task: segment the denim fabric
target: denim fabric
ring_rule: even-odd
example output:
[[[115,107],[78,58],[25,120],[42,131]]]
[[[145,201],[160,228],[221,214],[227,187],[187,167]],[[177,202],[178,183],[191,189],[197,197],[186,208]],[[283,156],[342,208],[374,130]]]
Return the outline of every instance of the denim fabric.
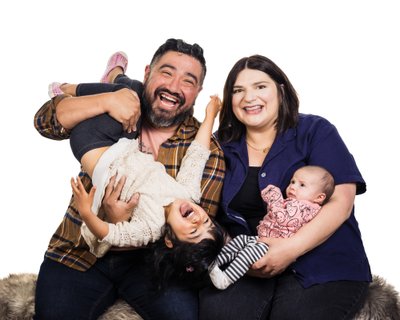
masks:
[[[292,273],[287,272],[280,276],[270,279],[264,279],[244,277],[226,290],[218,290],[214,288],[203,289],[200,293],[200,320],[231,320],[259,320],[263,319],[276,320],[339,320],[352,319],[356,313],[362,306],[368,290],[369,282],[345,281],[328,282],[324,284],[303,288]]]
[[[184,320],[197,319],[198,311],[198,297],[197,292],[189,289],[177,287],[170,287],[166,291],[158,292],[154,291],[153,277],[146,262],[148,250],[132,250],[128,251],[116,252],[111,251],[101,258],[89,269],[85,272],[78,271],[47,258],[43,261],[39,274],[36,290],[35,319],[53,319],[62,320],[96,319],[120,297],[125,300],[145,319],[169,319]]]

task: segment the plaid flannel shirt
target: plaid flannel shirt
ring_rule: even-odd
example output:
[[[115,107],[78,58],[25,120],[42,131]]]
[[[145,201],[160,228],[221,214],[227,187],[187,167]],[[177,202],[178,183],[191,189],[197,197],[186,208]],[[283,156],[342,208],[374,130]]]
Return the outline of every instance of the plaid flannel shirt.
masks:
[[[95,263],[97,258],[91,253],[80,232],[82,221],[76,208],[72,197],[66,212],[61,223],[53,235],[48,246],[45,256],[78,270],[85,271]],[[225,164],[222,150],[215,138],[213,136],[210,147],[211,153],[203,174],[201,188],[202,192],[202,196],[200,205],[212,216],[216,215],[220,197],[225,170]],[[193,140],[199,127],[200,123],[193,117],[189,117],[180,125],[175,135],[162,144],[160,147],[157,161],[163,163],[168,174],[175,178],[179,170],[181,162],[190,144]],[[34,126],[40,134],[48,138],[56,140],[69,139],[69,131],[62,127],[57,120],[55,111],[58,103],[67,96],[61,95],[45,103],[36,114],[34,120]],[[91,187],[91,178],[84,172],[80,172],[80,176],[84,185],[88,191]]]

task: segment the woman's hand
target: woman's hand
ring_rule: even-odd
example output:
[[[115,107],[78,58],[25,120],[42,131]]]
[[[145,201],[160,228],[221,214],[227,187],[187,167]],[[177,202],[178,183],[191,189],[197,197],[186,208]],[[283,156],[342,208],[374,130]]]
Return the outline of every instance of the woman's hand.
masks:
[[[249,275],[256,277],[266,278],[270,278],[275,276],[281,273],[292,263],[297,259],[296,251],[290,238],[289,239],[277,238],[260,238],[259,240],[269,245],[269,249],[265,255],[260,259],[253,264],[251,268],[248,272]]]
[[[115,186],[116,176],[113,176],[110,181],[105,190],[105,194],[102,202],[104,210],[107,216],[109,222],[115,224],[123,221],[127,221],[131,218],[133,210],[137,205],[139,200],[139,195],[140,194],[136,193],[129,199],[128,203],[119,199],[121,194],[122,189],[126,180],[126,176],[121,178]]]

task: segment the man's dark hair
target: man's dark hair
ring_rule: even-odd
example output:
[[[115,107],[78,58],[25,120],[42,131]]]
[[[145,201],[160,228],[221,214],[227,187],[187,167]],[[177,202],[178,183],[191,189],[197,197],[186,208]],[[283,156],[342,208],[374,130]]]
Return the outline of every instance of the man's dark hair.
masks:
[[[191,56],[200,62],[203,71],[202,73],[202,77],[200,80],[200,84],[202,84],[204,80],[206,73],[206,62],[203,53],[202,47],[195,43],[196,44],[191,45],[180,39],[170,38],[163,44],[159,47],[153,56],[151,61],[151,65],[157,62],[161,56],[170,51],[179,52]]]

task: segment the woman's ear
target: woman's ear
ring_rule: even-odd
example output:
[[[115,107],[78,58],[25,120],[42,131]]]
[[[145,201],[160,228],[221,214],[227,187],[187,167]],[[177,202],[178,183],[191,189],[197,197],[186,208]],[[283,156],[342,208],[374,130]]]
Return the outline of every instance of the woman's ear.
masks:
[[[171,249],[173,248],[173,244],[171,240],[166,236],[165,235],[164,241],[166,246]]]

